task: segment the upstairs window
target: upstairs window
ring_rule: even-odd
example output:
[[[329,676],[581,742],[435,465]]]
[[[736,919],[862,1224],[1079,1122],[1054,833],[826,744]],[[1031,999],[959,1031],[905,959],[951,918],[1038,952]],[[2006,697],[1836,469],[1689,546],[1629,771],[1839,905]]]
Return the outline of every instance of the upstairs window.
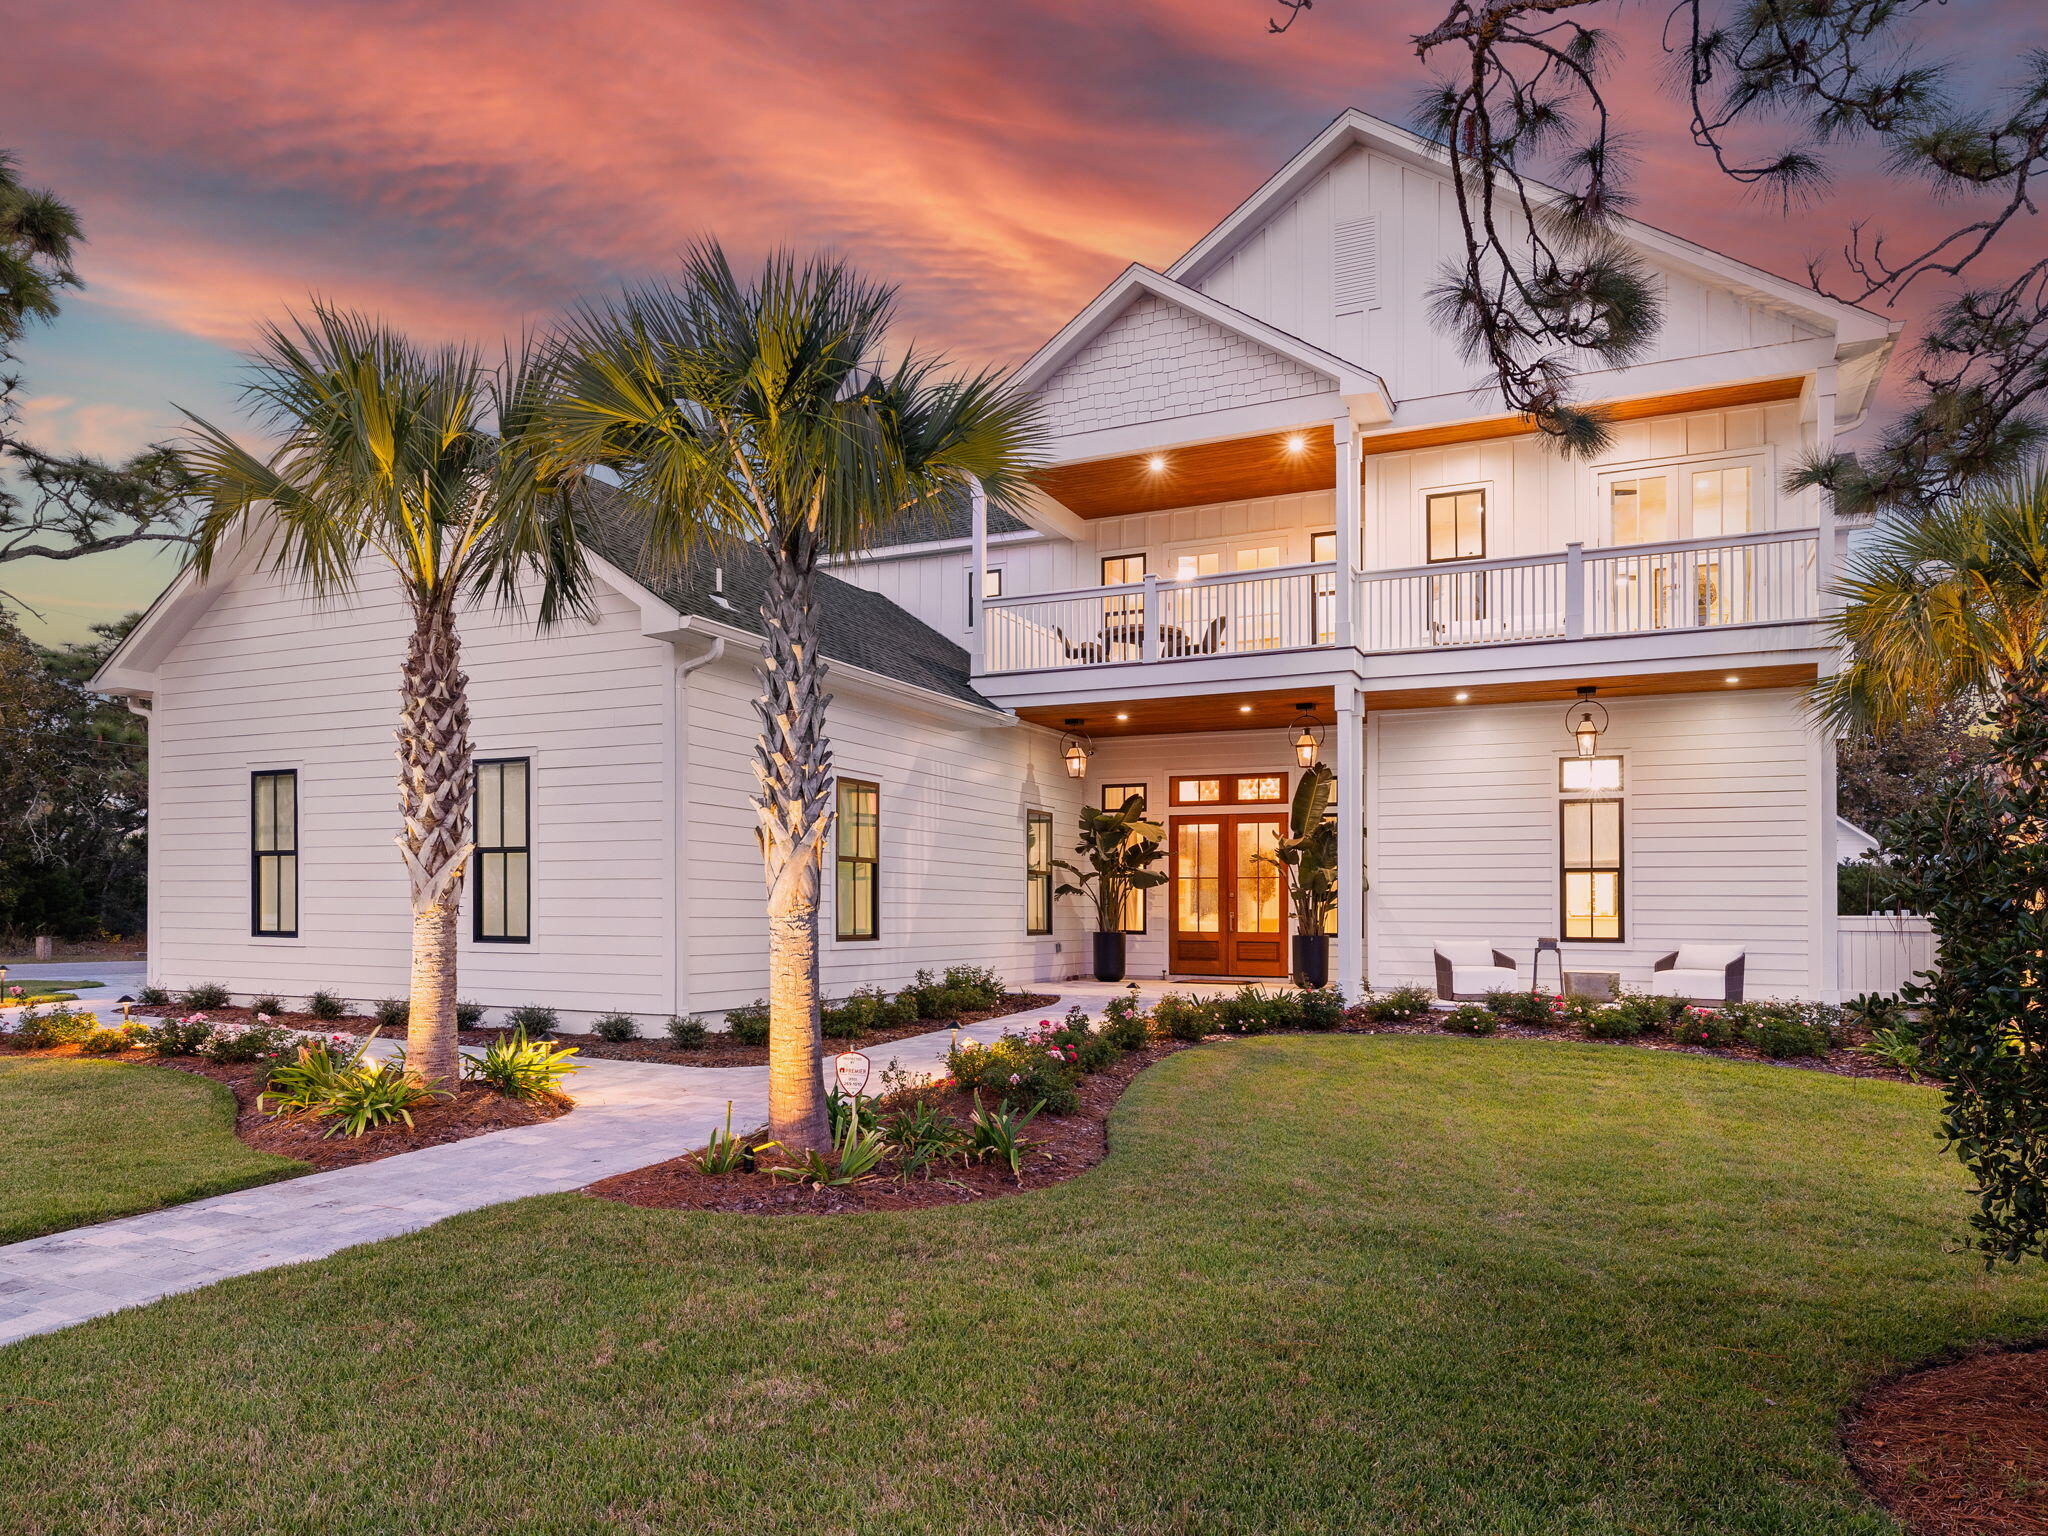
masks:
[[[1760,465],[1745,460],[1616,473],[1602,478],[1601,487],[1614,545],[1661,542],[1692,538],[1740,537],[1757,529]]]
[[[530,941],[530,762],[524,758],[492,758],[476,762],[474,795],[475,889],[473,904],[473,938],[480,943],[522,943]]]
[[[251,840],[252,856],[252,933],[259,936],[295,937],[298,933],[297,771],[259,771],[252,774]]]
[[[835,913],[837,938],[842,941],[870,941],[878,939],[879,787],[872,782],[841,778],[837,786]]]
[[[1431,493],[1426,498],[1427,558],[1430,563],[1485,558],[1485,493],[1483,489]]]

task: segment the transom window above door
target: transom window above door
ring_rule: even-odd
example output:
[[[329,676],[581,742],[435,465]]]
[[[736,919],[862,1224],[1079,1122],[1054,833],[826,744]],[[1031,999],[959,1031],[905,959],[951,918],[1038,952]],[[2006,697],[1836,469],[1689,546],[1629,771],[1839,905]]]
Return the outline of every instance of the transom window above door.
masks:
[[[1613,544],[1651,543],[1690,538],[1708,538],[1746,534],[1756,527],[1760,470],[1754,462],[1723,462],[1610,474],[1601,478],[1601,496],[1607,511]]]
[[[1205,776],[1172,776],[1170,780],[1170,801],[1176,805],[1201,805],[1235,803],[1278,803],[1287,800],[1287,775],[1282,774],[1236,774]]]
[[[1479,489],[1428,493],[1425,500],[1427,559],[1432,562],[1485,558],[1485,490]]]

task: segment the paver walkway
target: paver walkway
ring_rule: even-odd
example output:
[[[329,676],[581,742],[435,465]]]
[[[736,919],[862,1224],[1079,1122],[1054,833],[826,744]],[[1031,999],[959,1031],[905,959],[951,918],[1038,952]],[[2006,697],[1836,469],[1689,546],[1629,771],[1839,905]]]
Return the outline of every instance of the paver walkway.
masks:
[[[241,1274],[321,1258],[350,1246],[413,1231],[460,1212],[538,1194],[572,1190],[608,1176],[675,1157],[703,1144],[732,1101],[735,1126],[759,1125],[766,1113],[767,1068],[705,1068],[595,1059],[569,1083],[579,1104],[571,1114],[545,1124],[512,1129],[0,1247],[0,1345]],[[883,1069],[892,1064],[928,1074],[940,1068],[956,1032],[943,1030],[888,1043],[870,1052],[876,1089]],[[959,1038],[986,1041],[1051,1009],[998,1018],[957,1031]],[[1063,1004],[1083,1000],[1094,1010],[1118,989],[1090,982],[1062,987]]]

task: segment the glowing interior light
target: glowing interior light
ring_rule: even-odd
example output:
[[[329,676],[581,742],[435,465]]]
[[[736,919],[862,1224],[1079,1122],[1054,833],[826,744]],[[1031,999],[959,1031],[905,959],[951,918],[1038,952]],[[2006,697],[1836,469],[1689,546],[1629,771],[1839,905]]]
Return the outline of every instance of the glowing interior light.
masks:
[[[1461,692],[1455,693],[1454,698],[1456,702],[1464,702],[1468,701],[1470,696],[1468,692]]]
[[[1241,704],[1239,707],[1239,713],[1248,713],[1252,712],[1252,706],[1248,704]]]
[[[1164,456],[1154,454],[1147,459],[1147,467],[1148,471],[1155,474],[1162,473],[1166,468],[1166,460]]]
[[[1734,684],[1740,681],[1739,675],[1726,675],[1724,681],[1729,684]]]
[[[1305,451],[1306,441],[1301,433],[1291,433],[1284,440],[1284,449],[1289,455],[1299,454]]]

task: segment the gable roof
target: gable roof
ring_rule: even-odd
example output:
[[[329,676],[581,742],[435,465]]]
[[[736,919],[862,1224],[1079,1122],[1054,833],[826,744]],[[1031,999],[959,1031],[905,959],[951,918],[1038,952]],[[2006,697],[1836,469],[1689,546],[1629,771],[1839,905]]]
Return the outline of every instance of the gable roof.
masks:
[[[1361,146],[1448,177],[1451,161],[1444,145],[1354,108],[1345,111],[1165,271],[1167,277],[1181,284],[1195,284],[1346,152]],[[1888,340],[1899,327],[1884,317],[1625,215],[1614,220],[1615,231],[1648,253],[1722,287],[1752,294],[1765,304],[1811,317],[1845,344]],[[1556,190],[1532,179],[1527,182],[1534,200],[1563,197]]]
[[[582,494],[589,517],[587,541],[591,549],[678,612],[758,636],[765,633],[760,613],[769,577],[768,557],[755,546],[738,542],[701,550],[676,565],[658,561],[648,551],[643,525],[625,494],[600,482],[588,482]],[[827,659],[991,710],[998,708],[972,688],[970,653],[882,595],[820,571],[814,576],[820,647]]]

